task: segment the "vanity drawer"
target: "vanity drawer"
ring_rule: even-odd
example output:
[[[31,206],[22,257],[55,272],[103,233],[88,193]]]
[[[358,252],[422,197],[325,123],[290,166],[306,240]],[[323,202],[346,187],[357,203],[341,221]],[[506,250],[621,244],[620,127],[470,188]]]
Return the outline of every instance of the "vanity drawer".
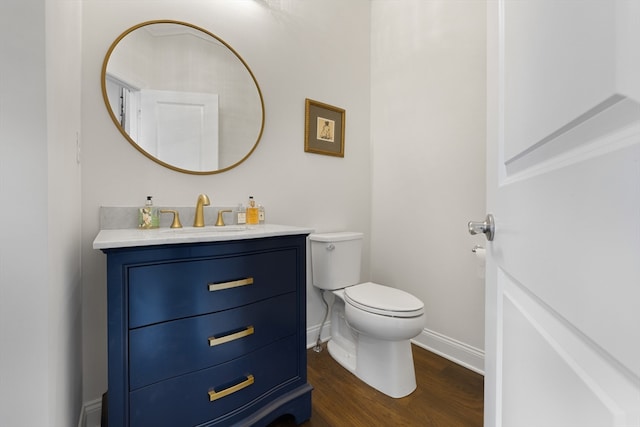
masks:
[[[281,294],[295,291],[297,282],[298,268],[297,250],[293,249],[281,249],[267,252],[156,264],[132,266],[127,269],[127,278],[129,286],[129,327],[134,328],[155,323],[223,310],[247,304]]]
[[[173,321],[135,329],[129,332],[130,378],[130,391],[165,379],[219,364],[241,356],[296,332],[297,306],[296,293],[290,293],[267,300],[230,310]]]
[[[174,378],[139,389],[130,393],[130,427],[163,427],[192,426],[207,422],[220,421],[220,425],[229,425],[235,423],[229,417],[242,415],[234,412],[250,402],[256,403],[256,399],[273,391],[281,384],[294,382],[299,378],[297,337],[292,336],[239,358],[211,368]],[[229,392],[229,394],[211,401],[210,392],[217,397]],[[265,405],[277,395],[269,393],[269,398],[265,401]],[[234,385],[238,390],[234,392]]]

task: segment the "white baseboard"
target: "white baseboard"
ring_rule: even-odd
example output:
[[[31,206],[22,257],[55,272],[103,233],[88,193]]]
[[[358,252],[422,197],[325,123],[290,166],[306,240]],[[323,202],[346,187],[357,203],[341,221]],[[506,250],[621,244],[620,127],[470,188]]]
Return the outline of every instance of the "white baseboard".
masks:
[[[412,340],[413,343],[477,373],[484,375],[484,351],[471,346],[436,332],[425,329],[421,334]]]
[[[85,402],[82,407],[80,416],[79,418],[78,427],[101,427],[101,421],[102,399],[100,398],[89,402]]]
[[[436,332],[425,329],[420,335],[412,340],[413,343],[477,373],[484,375],[484,351],[471,346]],[[315,346],[320,325],[316,325],[307,329],[307,350]],[[322,331],[321,341],[324,342],[330,338],[330,322],[327,322]]]

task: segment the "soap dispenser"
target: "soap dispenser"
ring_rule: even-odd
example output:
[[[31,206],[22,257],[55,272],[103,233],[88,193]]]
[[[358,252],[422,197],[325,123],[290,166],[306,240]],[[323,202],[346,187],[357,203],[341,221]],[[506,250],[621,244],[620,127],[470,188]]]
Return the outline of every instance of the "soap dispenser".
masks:
[[[153,205],[152,196],[147,196],[146,202],[144,207],[139,209],[139,216],[138,220],[139,228],[146,229],[159,228],[159,220],[158,211]]]
[[[246,219],[247,225],[259,225],[259,211],[253,196],[250,195],[248,205],[246,211]]]
[[[245,225],[246,223],[246,211],[242,203],[239,203],[237,207],[234,211],[234,224],[239,225]]]

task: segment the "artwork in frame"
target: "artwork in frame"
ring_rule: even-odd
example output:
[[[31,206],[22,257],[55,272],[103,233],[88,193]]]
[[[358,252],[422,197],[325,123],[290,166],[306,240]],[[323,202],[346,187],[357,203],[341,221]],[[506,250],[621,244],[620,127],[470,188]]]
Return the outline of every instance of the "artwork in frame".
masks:
[[[340,157],[344,157],[345,114],[345,110],[340,108],[309,99],[307,97],[305,104],[305,152],[315,153]]]

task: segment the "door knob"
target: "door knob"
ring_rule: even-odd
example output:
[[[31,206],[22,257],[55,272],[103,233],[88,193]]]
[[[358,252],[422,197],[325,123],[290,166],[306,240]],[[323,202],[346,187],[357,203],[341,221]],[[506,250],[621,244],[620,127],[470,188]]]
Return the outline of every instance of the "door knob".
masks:
[[[473,235],[483,233],[488,241],[492,241],[495,233],[494,219],[492,214],[488,214],[483,222],[477,222],[471,221],[468,223],[468,227],[469,233]]]

